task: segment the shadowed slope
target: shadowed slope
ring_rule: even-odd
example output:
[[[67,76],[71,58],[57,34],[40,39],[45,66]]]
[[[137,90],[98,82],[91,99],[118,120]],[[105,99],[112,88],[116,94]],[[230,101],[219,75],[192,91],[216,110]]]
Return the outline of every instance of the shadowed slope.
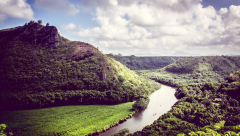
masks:
[[[44,26],[38,23],[32,21],[25,25],[14,28],[1,30],[0,33],[0,86],[1,99],[0,105],[5,109],[12,109],[33,108],[51,106],[70,104],[113,104],[131,101],[143,97],[147,97],[153,89],[146,79],[138,76],[120,63],[102,54],[98,49],[91,45],[83,42],[71,41],[59,35],[55,26]]]

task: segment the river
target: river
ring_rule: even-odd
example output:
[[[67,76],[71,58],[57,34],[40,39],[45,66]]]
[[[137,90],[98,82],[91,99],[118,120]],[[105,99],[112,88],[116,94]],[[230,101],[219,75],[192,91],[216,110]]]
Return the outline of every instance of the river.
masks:
[[[121,130],[125,128],[128,128],[131,134],[132,133],[133,133],[140,130],[147,125],[150,125],[162,115],[170,110],[173,105],[177,100],[174,95],[175,91],[175,89],[171,87],[165,85],[161,85],[161,88],[150,95],[150,101],[148,107],[144,110],[136,114],[131,118],[124,122],[112,128],[105,132],[100,134],[99,136],[109,136],[119,132]]]

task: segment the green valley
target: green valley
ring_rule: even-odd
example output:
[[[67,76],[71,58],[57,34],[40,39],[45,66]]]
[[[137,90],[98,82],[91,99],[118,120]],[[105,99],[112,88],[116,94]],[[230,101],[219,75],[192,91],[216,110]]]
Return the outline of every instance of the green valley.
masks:
[[[161,56],[149,57],[125,56],[109,54],[105,55],[97,48],[90,44],[78,41],[71,41],[59,34],[58,30],[55,26],[43,25],[40,20],[39,22],[30,21],[24,25],[13,28],[0,30],[0,136],[15,135],[98,135],[116,125],[125,121],[136,113],[139,113],[133,122],[142,119],[143,112],[149,108],[160,109],[160,111],[149,112],[146,119],[157,117],[153,123],[146,126],[141,130],[126,134],[129,136],[152,136],[156,135],[165,136],[184,136],[223,135],[228,133],[234,135],[240,134],[240,104],[240,97],[239,93],[240,89],[240,56],[217,56],[185,57]],[[161,86],[160,83],[172,86],[172,95],[175,100],[168,109],[161,103],[155,102],[152,107],[147,105],[151,102],[151,94],[156,93]],[[163,100],[172,98],[168,92],[158,93],[156,100],[159,100],[161,94]],[[114,136],[122,136],[126,132],[130,132],[126,127],[118,133]],[[128,125],[137,127],[138,123]],[[166,108],[168,112],[161,112]],[[175,91],[175,98],[173,95]]]
[[[168,56],[153,56],[149,57],[141,56],[133,56],[135,55],[127,56],[115,55],[111,54],[107,54],[107,56],[111,57],[120,62],[126,66],[130,69],[133,70],[140,70],[155,69],[162,68],[168,65],[173,63],[179,59],[184,57]]]
[[[214,135],[219,136],[227,134],[235,135],[240,134],[240,119],[239,112],[240,114],[239,100],[240,96],[239,93],[240,89],[239,74],[240,71],[237,71],[231,75],[228,82],[220,83],[203,83],[184,85],[180,86],[177,90],[175,94],[178,99],[178,102],[174,104],[171,110],[167,113],[159,117],[153,124],[149,125],[142,129],[142,131],[138,131],[133,134],[129,134],[129,136],[135,135],[138,136],[152,135],[173,136],[191,136]]]

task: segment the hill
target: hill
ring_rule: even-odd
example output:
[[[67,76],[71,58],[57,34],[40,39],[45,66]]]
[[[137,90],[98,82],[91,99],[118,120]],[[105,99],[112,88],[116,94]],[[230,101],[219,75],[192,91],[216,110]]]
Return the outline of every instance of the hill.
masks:
[[[188,57],[182,58],[178,60],[174,63],[167,66],[159,70],[154,72],[150,72],[143,74],[149,78],[159,82],[167,84],[173,86],[178,86],[184,84],[194,83],[209,82],[215,82],[224,81],[230,74],[239,69],[240,69],[240,57],[234,56],[204,56],[202,57]]]
[[[77,41],[71,41],[61,36],[58,32],[57,28],[53,26],[44,26],[40,23],[31,21],[23,26],[8,29],[0,30],[0,104],[1,110],[12,109],[26,109],[52,106],[56,106],[70,104],[114,104],[131,101],[143,97],[147,97],[154,89],[145,78],[139,76],[117,61],[103,54],[96,48],[90,44]]]
[[[154,56],[148,57],[138,57],[133,55],[129,56],[125,56],[117,55],[107,54],[107,56],[111,57],[120,62],[132,70],[140,70],[155,69],[162,68],[168,65],[173,63],[177,60],[183,57],[160,56],[152,57]]]
[[[204,83],[184,84],[177,88],[175,95],[179,100],[174,104],[169,112],[161,116],[156,120],[152,124],[145,127],[140,131],[138,131],[133,134],[128,134],[128,136],[133,136],[137,135],[139,136],[154,135],[181,136],[204,135],[228,135],[229,132],[232,135],[240,135],[240,115],[239,117],[240,107],[239,103],[240,101],[240,97],[239,93],[240,89],[240,83],[239,81],[240,69],[232,74],[226,79],[230,79],[226,82],[212,82]]]

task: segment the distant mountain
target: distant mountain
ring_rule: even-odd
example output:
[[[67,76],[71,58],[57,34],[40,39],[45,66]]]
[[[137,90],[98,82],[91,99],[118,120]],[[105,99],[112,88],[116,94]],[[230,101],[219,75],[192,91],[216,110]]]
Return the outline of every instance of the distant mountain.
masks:
[[[220,56],[222,55],[212,54],[208,54],[208,55],[205,56]]]
[[[211,54],[206,55],[209,56],[240,56],[240,55],[234,54],[229,54],[223,55]]]
[[[183,57],[179,57],[163,56],[156,56],[140,57],[132,55],[131,56],[127,56],[113,55],[109,54],[106,56],[112,57],[116,60],[120,62],[132,70],[138,70],[155,69],[162,68],[168,65],[173,63],[177,60]]]
[[[142,97],[146,97],[155,89],[148,83],[147,79],[140,77],[123,65],[115,60],[103,54],[95,47],[87,43],[71,41],[61,36],[58,32],[56,26],[44,26],[33,21],[31,21],[23,26],[8,29],[0,30],[0,104],[1,110],[6,109],[15,109],[34,108],[72,104],[114,104],[131,101]]]
[[[181,51],[177,51],[173,54],[171,55],[174,56],[202,56],[204,55],[198,54],[188,53]]]
[[[240,56],[240,55],[234,54],[228,54],[225,56]]]
[[[148,57],[153,56],[162,56],[158,54],[146,53],[137,53],[139,54],[134,54],[134,56],[147,56],[145,57],[150,56]]]

